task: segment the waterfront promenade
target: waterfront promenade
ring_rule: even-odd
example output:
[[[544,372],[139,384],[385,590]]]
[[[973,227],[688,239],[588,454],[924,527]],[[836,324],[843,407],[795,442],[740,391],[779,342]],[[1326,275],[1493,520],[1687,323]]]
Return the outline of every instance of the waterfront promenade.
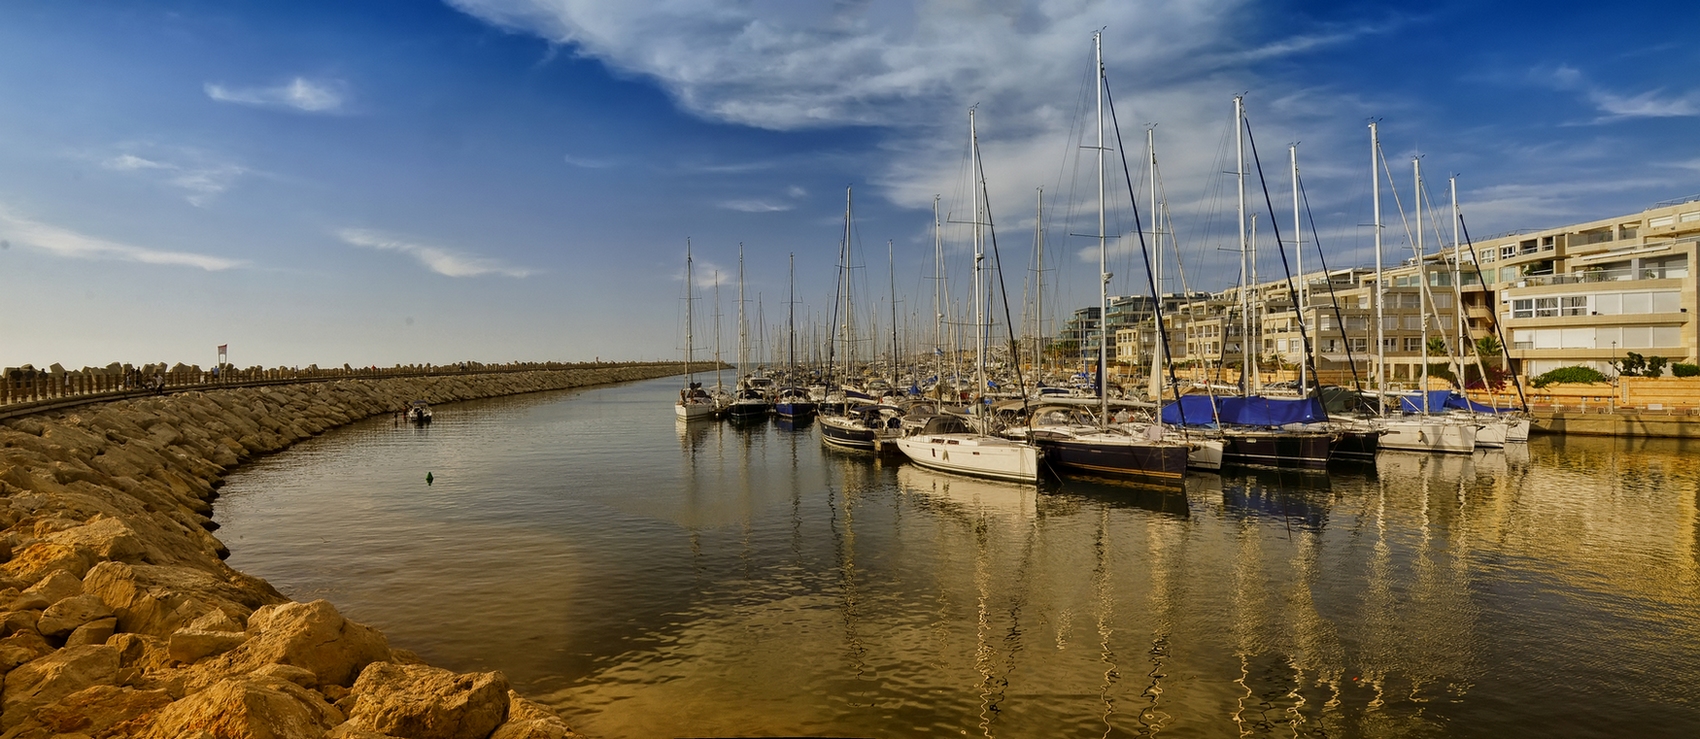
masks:
[[[436,736],[505,739],[575,736],[553,712],[512,692],[502,672],[457,674],[427,665],[407,650],[392,648],[380,632],[345,618],[327,601],[292,602],[266,582],[226,566],[227,547],[213,535],[212,503],[226,473],[249,458],[277,451],[331,428],[393,412],[414,400],[440,403],[657,378],[684,371],[672,362],[570,365],[521,365],[322,370],[199,373],[161,371],[164,389],[133,386],[142,373],[56,373],[9,377],[0,431],[0,674],[4,675],[0,729],[15,737],[46,737],[74,731],[87,736],[193,737],[202,735],[296,737]]]

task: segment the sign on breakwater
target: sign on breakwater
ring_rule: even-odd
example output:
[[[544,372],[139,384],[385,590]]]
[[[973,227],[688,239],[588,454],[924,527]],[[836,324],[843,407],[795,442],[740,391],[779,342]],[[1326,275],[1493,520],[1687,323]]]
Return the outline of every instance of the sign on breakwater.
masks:
[[[427,665],[371,628],[346,619],[329,602],[293,603],[269,584],[225,565],[228,548],[214,536],[211,501],[224,474],[247,458],[279,450],[332,427],[387,413],[417,398],[438,403],[656,378],[682,372],[678,363],[636,363],[627,365],[359,377],[352,374],[249,380],[249,387],[207,383],[159,397],[61,396],[43,399],[84,403],[73,409],[41,410],[0,421],[0,668],[0,729],[11,735],[46,735],[70,716],[90,735],[177,737],[216,723],[236,735],[275,733],[276,726],[298,727],[293,736],[382,734],[409,736],[425,725],[459,725],[467,736],[564,736],[571,731],[553,712],[513,693],[501,672],[458,674]]]

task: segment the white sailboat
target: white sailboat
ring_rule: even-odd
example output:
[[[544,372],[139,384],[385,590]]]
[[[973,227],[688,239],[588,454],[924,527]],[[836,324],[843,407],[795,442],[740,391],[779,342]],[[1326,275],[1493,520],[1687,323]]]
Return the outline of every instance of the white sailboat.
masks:
[[[933,417],[920,429],[894,442],[908,459],[918,465],[941,471],[971,476],[1031,483],[1038,482],[1038,448],[1026,441],[1008,439],[994,434],[994,429],[984,427],[990,417],[981,411],[972,418],[980,427],[972,427],[966,417],[944,414]],[[982,397],[986,389],[986,286],[983,277],[984,246],[983,227],[987,219],[982,208],[986,193],[977,143],[974,110],[970,109],[971,194],[974,199],[973,238],[974,253],[972,286],[975,315],[976,352],[976,391],[973,400],[976,409],[984,409]]]
[[[687,239],[687,266],[685,275],[686,329],[685,366],[686,386],[681,389],[679,399],[675,404],[676,418],[681,421],[690,421],[710,419],[715,417],[717,410],[715,402],[702,388],[700,383],[694,381],[692,366],[694,347],[694,316],[693,305],[694,301],[693,268],[690,243]]]

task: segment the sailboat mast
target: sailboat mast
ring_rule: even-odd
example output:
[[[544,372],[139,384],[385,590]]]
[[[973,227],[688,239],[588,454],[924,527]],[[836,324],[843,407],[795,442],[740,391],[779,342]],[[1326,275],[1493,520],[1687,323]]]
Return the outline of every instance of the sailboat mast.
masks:
[[[1455,325],[1456,337],[1453,352],[1458,368],[1457,377],[1462,388],[1464,373],[1464,358],[1467,347],[1468,327],[1463,302],[1460,222],[1456,183],[1456,175],[1449,178],[1449,187],[1454,244],[1451,275],[1455,302]],[[1472,350],[1471,354],[1475,355],[1480,369],[1480,358]],[[1486,373],[1482,372],[1482,379],[1486,387]]]
[[[1420,158],[1414,156],[1412,160],[1413,165],[1416,238],[1415,244],[1419,302],[1419,313],[1422,329],[1419,344],[1419,362],[1421,366],[1421,383],[1422,409],[1424,416],[1430,413],[1428,390],[1427,331],[1428,320],[1427,287],[1427,272],[1425,262],[1422,216],[1423,197]]]
[[[1243,392],[1249,395],[1255,387],[1256,362],[1251,348],[1251,304],[1250,291],[1253,278],[1247,236],[1247,221],[1245,201],[1245,181],[1246,177],[1244,149],[1243,96],[1234,96],[1237,168],[1236,172],[1238,240],[1241,257],[1241,288],[1240,292],[1242,317],[1241,366],[1241,383]]]
[[[738,307],[738,370],[740,378],[747,370],[747,332],[744,311],[745,298],[744,291],[744,269],[743,244],[739,243],[739,274]]]
[[[686,348],[685,371],[688,387],[692,378],[691,366],[693,358],[694,335],[693,330],[694,319],[692,290],[693,286],[692,279],[693,272],[691,248],[689,238],[687,238],[687,265],[685,285],[686,303]]]
[[[795,281],[794,252],[789,254],[788,260],[789,264],[789,282],[787,329],[788,335],[787,358],[787,366],[794,374],[795,368],[795,352],[794,301]]]
[[[717,268],[714,272],[715,296],[716,302],[714,314],[715,328],[715,345],[716,387],[718,393],[722,388],[721,325],[720,302],[720,282]]]
[[[975,402],[979,403],[987,388],[985,373],[986,355],[985,337],[986,333],[982,288],[983,248],[982,207],[982,197],[980,164],[975,123],[975,110],[970,108],[970,134],[972,195],[974,199],[973,228],[973,241],[974,257],[972,277],[973,281],[973,303],[976,347],[976,381]]]
[[[1159,203],[1159,193],[1157,175],[1157,158],[1155,150],[1154,126],[1147,128],[1147,140],[1150,163],[1151,211],[1153,240],[1152,245],[1152,263],[1154,292],[1153,319],[1154,323],[1161,321],[1162,293],[1161,253],[1163,213]],[[1148,394],[1153,402],[1161,403],[1161,370],[1166,352],[1163,339],[1164,333],[1160,325],[1153,325],[1154,346],[1148,386]]]
[[[891,299],[891,359],[892,379],[894,386],[898,378],[898,342],[897,301],[895,291],[895,274],[893,241],[888,238],[888,264]]]
[[[1371,141],[1371,168],[1375,265],[1375,279],[1372,299],[1374,314],[1376,345],[1376,383],[1377,391],[1385,396],[1386,387],[1384,322],[1383,315],[1384,308],[1382,228],[1382,214],[1379,181],[1380,170],[1379,155],[1378,122],[1369,122]]]
[[[1108,423],[1107,365],[1108,307],[1107,285],[1111,277],[1107,269],[1106,194],[1104,153],[1105,149],[1103,107],[1105,69],[1102,62],[1101,33],[1094,33],[1094,49],[1096,70],[1097,100],[1097,135],[1096,158],[1098,186],[1098,240],[1100,263],[1100,301],[1097,376],[1101,422]]]
[[[1305,306],[1305,297],[1308,292],[1308,286],[1302,266],[1303,257],[1299,191],[1299,174],[1295,143],[1289,146],[1292,175],[1294,235],[1296,262],[1296,269],[1299,279],[1299,288],[1296,300],[1297,326],[1303,336],[1306,317]],[[1309,387],[1307,377],[1308,357],[1301,357],[1299,362],[1300,384],[1301,389]],[[1305,351],[1310,352],[1307,345]]]
[[[1043,187],[1038,187],[1037,193],[1035,232],[1036,271],[1035,278],[1034,359],[1034,368],[1036,373],[1043,373],[1043,284],[1044,262],[1043,213]]]
[[[939,213],[939,195],[935,195],[933,202],[933,227],[935,239],[934,311],[935,315],[935,336],[934,340],[935,372],[935,387],[943,387],[943,373],[944,317],[943,293],[944,265],[941,227]]]

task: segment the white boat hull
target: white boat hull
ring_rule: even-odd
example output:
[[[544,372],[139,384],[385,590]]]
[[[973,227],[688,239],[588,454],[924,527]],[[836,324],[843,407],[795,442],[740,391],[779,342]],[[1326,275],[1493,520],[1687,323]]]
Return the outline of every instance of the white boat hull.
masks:
[[[704,420],[713,418],[716,413],[716,407],[711,403],[695,403],[683,404],[675,403],[676,419],[687,421]]]
[[[1416,451],[1420,452],[1469,454],[1476,448],[1477,428],[1474,423],[1457,423],[1431,417],[1411,419],[1388,419],[1381,424],[1385,432],[1379,439],[1379,448],[1385,450]]]
[[[1038,448],[1032,445],[992,436],[973,434],[920,434],[897,439],[895,443],[908,459],[918,465],[936,470],[971,476],[1022,482],[1038,482]]]
[[[1480,448],[1503,448],[1507,442],[1511,423],[1505,420],[1490,417],[1476,419],[1475,422],[1478,427],[1476,439],[1476,446]]]

